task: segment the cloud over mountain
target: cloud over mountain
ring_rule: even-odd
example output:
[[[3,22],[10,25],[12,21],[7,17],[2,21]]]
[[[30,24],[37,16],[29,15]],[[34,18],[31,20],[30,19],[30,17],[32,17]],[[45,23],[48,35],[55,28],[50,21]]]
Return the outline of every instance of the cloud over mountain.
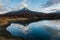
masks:
[[[60,0],[46,0],[46,1],[43,1],[41,0],[39,3],[36,3],[36,6],[35,4],[34,1],[37,1],[37,0],[34,0],[34,1],[31,0],[31,1],[30,0],[22,0],[22,1],[19,1],[19,0],[16,1],[16,0],[0,0],[0,10],[1,11],[0,14],[3,14],[11,11],[19,10],[25,7],[27,7],[29,9],[33,11],[44,12],[44,13],[50,13],[50,12],[54,12],[58,10],[59,11],[60,10]],[[6,1],[3,3],[3,1]],[[28,1],[30,2],[28,3]],[[7,4],[5,5],[5,4]],[[38,0],[39,1],[39,0]],[[12,2],[13,1],[13,2]],[[41,2],[41,3],[40,2]],[[42,2],[43,2],[43,3]],[[40,3],[40,4],[39,4]],[[31,5],[30,5],[31,4]],[[15,6],[14,5],[15,5]],[[29,7],[30,6],[30,7]],[[40,7],[41,6],[41,7]]]

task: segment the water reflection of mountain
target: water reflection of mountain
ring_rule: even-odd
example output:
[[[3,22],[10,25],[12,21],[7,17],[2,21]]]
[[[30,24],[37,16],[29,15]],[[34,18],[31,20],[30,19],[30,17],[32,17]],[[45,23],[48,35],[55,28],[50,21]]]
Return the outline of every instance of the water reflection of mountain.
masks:
[[[53,24],[54,21],[53,20],[51,25],[51,21],[48,20],[40,21],[39,22],[30,23],[29,25],[25,26],[28,27],[28,30],[23,30],[23,28],[21,28],[21,24],[14,24],[12,23],[12,25],[9,26],[9,25],[7,29],[9,32],[12,33],[12,35],[14,35],[14,36],[22,36],[23,38],[26,38],[27,40],[33,40],[34,39],[34,40],[37,40],[37,39],[40,40],[41,39],[41,40],[50,40],[51,39],[51,37],[57,35],[56,33],[59,32],[57,31],[58,29],[56,28],[57,26],[56,26]],[[25,27],[22,25],[23,27]],[[27,34],[25,34],[27,32]],[[14,35],[15,33],[16,35]],[[23,36],[23,34],[25,35]],[[21,33],[19,34],[19,33]],[[56,37],[55,38],[56,39]],[[49,24],[50,24],[50,25]],[[14,29],[14,30],[13,30]],[[20,31],[19,30],[20,30]],[[23,32],[24,31],[24,32]],[[16,33],[15,32],[16,32]],[[60,36],[59,36],[60,37]],[[57,37],[58,38],[58,37]],[[59,39],[60,39],[60,38]]]

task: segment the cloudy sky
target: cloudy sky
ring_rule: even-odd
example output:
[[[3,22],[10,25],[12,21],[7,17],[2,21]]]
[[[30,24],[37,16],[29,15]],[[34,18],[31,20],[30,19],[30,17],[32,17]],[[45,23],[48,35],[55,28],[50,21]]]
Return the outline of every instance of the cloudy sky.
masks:
[[[55,10],[60,10],[60,0],[0,0],[0,14],[2,14],[2,13],[11,11],[18,10],[24,7],[26,7],[31,10],[34,11],[43,12],[47,13],[57,11]],[[52,10],[52,11],[51,12],[51,10]]]

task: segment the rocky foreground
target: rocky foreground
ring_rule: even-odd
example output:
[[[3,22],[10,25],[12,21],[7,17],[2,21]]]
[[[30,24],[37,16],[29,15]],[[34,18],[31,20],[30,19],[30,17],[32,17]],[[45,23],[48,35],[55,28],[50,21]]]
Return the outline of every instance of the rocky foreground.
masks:
[[[25,38],[20,37],[16,37],[11,35],[8,31],[7,32],[5,28],[7,27],[0,27],[0,40],[23,40]]]

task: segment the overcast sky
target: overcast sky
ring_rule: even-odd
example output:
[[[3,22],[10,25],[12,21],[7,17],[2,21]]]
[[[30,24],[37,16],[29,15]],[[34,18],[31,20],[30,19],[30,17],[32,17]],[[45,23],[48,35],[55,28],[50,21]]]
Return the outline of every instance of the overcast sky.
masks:
[[[51,11],[49,10],[51,6],[52,8],[55,8],[57,6],[57,4],[60,4],[60,0],[0,0],[0,10],[4,11],[5,13],[6,11],[14,11],[15,9],[18,9],[19,10],[20,8],[22,8],[26,6],[29,9],[33,11],[37,11],[40,12],[41,10],[42,12],[46,12],[47,10],[49,10],[47,13]],[[60,5],[58,5],[60,7]],[[44,9],[44,11],[42,11]],[[25,3],[25,4],[24,3]],[[56,6],[55,5],[56,5]],[[57,8],[58,8],[58,7]],[[5,11],[4,11],[5,10]],[[1,11],[0,11],[1,12]],[[0,14],[1,14],[1,13]]]

